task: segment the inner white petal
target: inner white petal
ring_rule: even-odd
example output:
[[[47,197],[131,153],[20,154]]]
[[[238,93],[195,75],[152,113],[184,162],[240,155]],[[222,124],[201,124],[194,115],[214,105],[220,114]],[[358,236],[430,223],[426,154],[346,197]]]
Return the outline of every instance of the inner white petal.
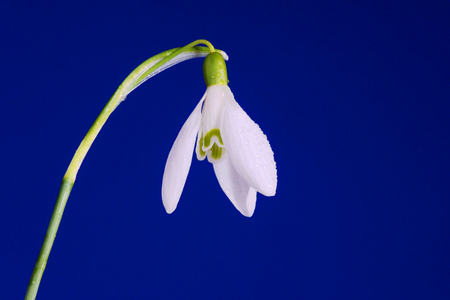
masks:
[[[223,110],[227,102],[230,92],[228,86],[219,85],[215,85],[207,88],[207,96],[203,107],[202,116],[202,128],[204,136],[210,131],[214,129],[219,129],[222,121]]]

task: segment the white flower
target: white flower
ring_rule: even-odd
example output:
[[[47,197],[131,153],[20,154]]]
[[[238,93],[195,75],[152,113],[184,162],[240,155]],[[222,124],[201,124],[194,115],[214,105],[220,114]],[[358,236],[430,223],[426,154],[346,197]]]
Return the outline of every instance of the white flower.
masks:
[[[206,157],[213,165],[216,176],[222,189],[233,204],[244,216],[251,217],[254,211],[256,202],[256,191],[267,196],[275,196],[277,182],[277,172],[272,150],[266,137],[257,124],[253,122],[235,100],[231,91],[227,85],[221,84],[208,86],[204,95],[181,129],[172,147],[166,163],[162,186],[162,199],[167,213],[172,213],[178,204],[190,167],[195,144],[197,159],[202,160]]]

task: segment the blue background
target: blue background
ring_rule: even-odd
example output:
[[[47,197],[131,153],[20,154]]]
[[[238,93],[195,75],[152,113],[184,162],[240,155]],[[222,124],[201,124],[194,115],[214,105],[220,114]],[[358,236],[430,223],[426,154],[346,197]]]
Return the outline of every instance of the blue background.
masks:
[[[177,133],[205,90],[201,59],[185,62],[158,75],[129,95],[108,120],[83,163],[70,198],[37,297],[43,299],[450,299],[450,201],[449,184],[450,150],[449,1],[432,1],[425,5],[415,1],[399,2],[361,1],[337,2],[333,1],[179,1],[43,3],[0,2],[0,80],[1,84],[0,135],[1,166],[0,205],[0,299],[23,299],[48,224],[62,178],[74,152],[103,106],[126,76],[143,61],[160,52],[204,37],[228,53],[229,84],[239,103],[268,136],[277,162],[279,182],[276,197],[259,196],[253,218],[243,217],[221,191],[210,164],[194,160],[179,206],[172,215],[167,215],[161,203],[160,190],[165,161]]]

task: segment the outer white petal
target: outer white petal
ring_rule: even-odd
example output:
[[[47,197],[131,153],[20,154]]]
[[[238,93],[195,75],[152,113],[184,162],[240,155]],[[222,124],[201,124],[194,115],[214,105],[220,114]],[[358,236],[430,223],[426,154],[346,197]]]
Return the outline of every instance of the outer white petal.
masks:
[[[259,127],[242,109],[234,99],[230,90],[230,98],[223,112],[221,134],[231,162],[238,173],[254,188],[259,192],[267,196],[272,196],[276,194],[277,178],[277,172],[272,150],[266,136]]]
[[[184,124],[177,137],[168,156],[163,177],[162,190],[162,200],[167,213],[172,213],[175,209],[177,205],[184,187],[191,163],[197,133],[199,129],[201,120],[201,110],[202,104],[205,98],[205,94]]]
[[[254,213],[256,202],[256,190],[251,187],[236,171],[228,158],[226,158],[219,162],[213,164],[215,173],[220,185],[222,189],[233,204],[244,216],[251,217]]]

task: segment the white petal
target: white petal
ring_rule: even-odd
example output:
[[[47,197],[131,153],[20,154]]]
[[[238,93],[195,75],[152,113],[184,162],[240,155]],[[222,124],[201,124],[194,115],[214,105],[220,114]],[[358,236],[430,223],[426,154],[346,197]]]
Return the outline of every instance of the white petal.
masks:
[[[220,127],[222,113],[224,108],[227,103],[227,96],[231,93],[228,87],[229,86],[219,85],[208,86],[206,91],[207,95],[203,109],[202,128],[204,134],[206,135],[210,130],[215,129]]]
[[[177,205],[184,187],[191,163],[197,133],[199,129],[201,120],[201,107],[206,95],[206,92],[205,94],[184,124],[177,137],[168,156],[163,177],[162,190],[162,200],[167,213],[172,213],[175,209]]]
[[[221,133],[225,146],[232,164],[238,173],[254,188],[259,192],[267,196],[272,196],[276,194],[277,178],[277,172],[272,150],[266,136],[259,127],[242,109],[234,99],[233,95],[231,94],[232,99],[230,99],[229,103],[224,109]]]
[[[220,185],[222,189],[233,204],[244,216],[251,217],[255,209],[256,201],[256,190],[251,187],[236,171],[228,158],[226,158],[220,162],[218,162],[213,164],[215,173]]]

